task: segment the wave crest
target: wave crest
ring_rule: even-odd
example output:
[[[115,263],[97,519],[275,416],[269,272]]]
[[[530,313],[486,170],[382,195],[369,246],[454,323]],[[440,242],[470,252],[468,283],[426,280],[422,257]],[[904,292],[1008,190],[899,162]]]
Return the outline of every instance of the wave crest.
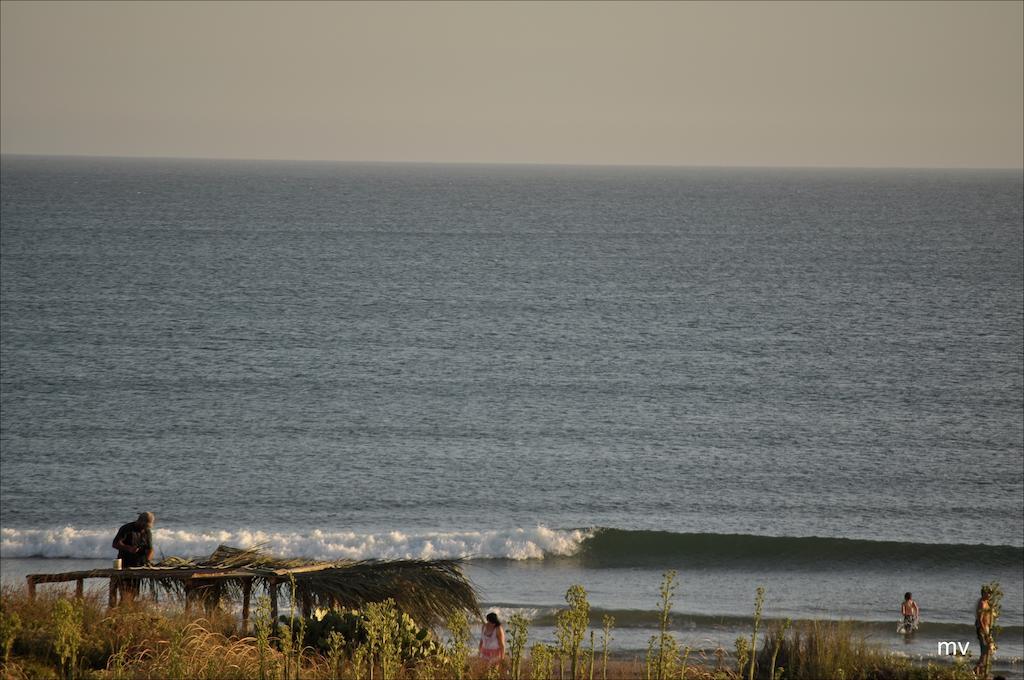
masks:
[[[1024,562],[1024,548],[1013,546],[934,544],[814,537],[779,537],[732,534],[707,534],[598,528],[561,530],[540,526],[482,531],[394,531],[373,533],[321,530],[299,532],[240,529],[232,531],[190,531],[159,527],[153,531],[157,555],[208,556],[220,543],[243,547],[261,545],[274,554],[326,560],[351,559],[454,559],[541,560],[547,558],[573,558],[590,567],[644,566],[725,567],[763,565],[811,568],[894,564],[953,565],[978,562],[999,568],[1018,567]],[[54,558],[109,558],[114,530],[81,529],[69,526],[55,529],[0,529],[0,556],[7,558],[41,557]]]
[[[244,548],[259,545],[276,554],[326,560],[351,559],[449,559],[456,558],[520,560],[541,559],[549,555],[568,556],[576,553],[592,532],[577,530],[556,530],[538,526],[533,528],[516,528],[507,530],[434,532],[420,531],[397,531],[374,533],[314,530],[307,532],[277,532],[243,529],[232,531],[208,531],[200,532],[161,528],[153,529],[156,555],[202,556],[210,554],[220,543]],[[51,558],[109,558],[113,551],[111,544],[115,530],[82,529],[66,526],[58,529],[25,529],[3,528],[0,532],[0,556],[7,558],[44,557]]]

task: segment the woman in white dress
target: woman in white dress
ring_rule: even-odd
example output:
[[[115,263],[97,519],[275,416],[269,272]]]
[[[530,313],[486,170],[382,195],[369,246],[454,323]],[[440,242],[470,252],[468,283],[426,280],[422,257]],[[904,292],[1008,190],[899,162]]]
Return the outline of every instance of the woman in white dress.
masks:
[[[487,614],[485,622],[482,627],[479,648],[480,656],[492,664],[500,663],[505,654],[505,634],[496,613],[492,612]]]

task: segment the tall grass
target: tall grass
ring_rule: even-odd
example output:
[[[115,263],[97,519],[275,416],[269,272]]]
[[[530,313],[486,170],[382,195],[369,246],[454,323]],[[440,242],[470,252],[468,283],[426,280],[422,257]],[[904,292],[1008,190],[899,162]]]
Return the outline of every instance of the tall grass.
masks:
[[[548,645],[541,643],[537,643],[531,649],[531,680],[549,680],[554,677],[554,650]]]
[[[775,642],[772,646],[772,653],[769,665],[769,676],[770,680],[775,680],[777,671],[780,678],[782,676],[783,668],[777,666],[778,657],[781,646],[792,623],[791,619],[787,618],[782,624],[777,636]],[[766,642],[766,649],[769,647]]]
[[[748,680],[754,680],[754,676],[757,665],[755,651],[757,647],[757,636],[760,627],[764,601],[764,588],[759,586],[756,590],[754,615],[753,622],[753,628],[750,645],[751,655],[750,663],[748,671]]]
[[[792,624],[787,621],[772,625],[765,634],[762,646],[750,662],[758,665],[755,677],[770,680],[783,677],[787,680],[818,680],[822,678],[876,678],[884,680],[894,680],[931,677],[940,678],[955,678],[954,669],[944,668],[923,669],[914,667],[908,658],[891,653],[868,643],[865,637],[857,632],[850,622],[811,621]]]
[[[84,616],[83,605],[81,601],[62,598],[56,602],[53,608],[53,625],[54,635],[53,646],[60,660],[62,674],[69,680],[77,675],[79,652],[84,636],[83,625]]]
[[[448,628],[451,638],[447,650],[446,665],[454,680],[463,680],[466,676],[469,648],[470,632],[468,618],[461,612],[450,617],[448,621]]]
[[[676,676],[676,669],[678,662],[678,645],[673,635],[669,632],[672,606],[675,592],[678,586],[677,573],[673,570],[665,571],[659,591],[660,595],[659,610],[659,636],[651,637],[649,641],[645,675],[648,680],[668,680]]]
[[[332,677],[341,677],[344,659],[345,643],[345,639],[343,635],[336,631],[332,631],[328,634],[327,643],[328,650],[327,657],[328,667]]]
[[[258,663],[258,680],[266,680],[273,675],[277,675],[272,670],[272,662],[271,641],[274,625],[269,597],[263,596],[258,599],[255,614],[254,626]],[[175,647],[180,655],[182,640],[175,640]],[[179,671],[180,656],[176,656],[174,670]]]
[[[0,610],[0,645],[3,651],[3,663],[5,668],[8,665],[12,648],[15,640],[18,636],[21,630],[21,619],[17,612],[13,612],[9,613],[4,610]]]
[[[396,608],[393,599],[371,604],[365,608],[366,628],[370,647],[370,680],[373,680],[373,668],[375,664],[380,667],[382,680],[397,680],[402,664],[401,633],[400,614]]]
[[[589,625],[589,614],[590,608],[586,591],[582,585],[574,584],[568,589],[565,597],[568,607],[557,615],[556,620],[560,655],[568,660],[571,680],[579,680],[581,668],[580,664],[581,646],[585,638],[587,629]]]
[[[526,648],[528,640],[529,619],[518,613],[510,617],[508,624],[509,631],[508,640],[508,645],[510,664],[510,680],[521,680],[522,672],[523,653]]]
[[[372,603],[359,612],[348,612],[346,621],[362,626],[349,633],[315,628],[322,619],[306,623],[296,614],[284,617],[294,624],[273,627],[267,598],[256,601],[252,636],[246,635],[232,614],[216,611],[199,620],[178,609],[139,601],[108,611],[101,599],[91,594],[78,601],[56,591],[42,592],[33,602],[22,592],[5,589],[0,594],[0,642],[6,652],[0,678],[11,679],[77,677],[101,680],[379,680],[448,679],[549,680],[558,676],[558,660],[565,662],[564,675],[580,680],[613,680],[646,677],[668,680],[758,680],[838,678],[888,680],[950,680],[970,675],[965,666],[925,668],[869,645],[848,623],[812,622],[770,624],[761,630],[762,592],[755,602],[752,633],[742,638],[749,657],[734,670],[724,664],[724,649],[718,663],[699,652],[692,658],[688,647],[679,662],[678,649],[669,625],[676,583],[674,572],[665,573],[661,586],[660,635],[652,638],[647,662],[609,659],[614,620],[605,616],[600,641],[589,627],[589,605],[582,585],[569,588],[560,645],[534,643],[527,654],[529,622],[522,616],[509,618],[510,665],[490,665],[470,660],[470,624],[464,613],[448,620],[449,642],[423,641],[421,633],[391,601]]]
[[[602,671],[601,676],[602,680],[607,680],[607,675],[609,651],[610,644],[613,638],[612,633],[612,629],[614,625],[614,617],[605,615],[602,620],[603,625],[602,630],[601,652],[602,656]]]

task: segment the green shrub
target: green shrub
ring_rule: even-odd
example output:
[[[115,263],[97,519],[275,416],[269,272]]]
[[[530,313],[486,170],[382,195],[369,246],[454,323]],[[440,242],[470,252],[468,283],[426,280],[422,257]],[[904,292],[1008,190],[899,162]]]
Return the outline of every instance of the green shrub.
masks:
[[[582,643],[589,625],[589,605],[586,591],[582,585],[574,584],[568,590],[565,597],[568,608],[558,613],[556,618],[557,628],[556,633],[559,641],[560,653],[563,657],[568,659],[570,666],[570,679],[577,680],[580,667],[579,663]]]
[[[83,639],[83,610],[82,603],[77,600],[59,599],[53,609],[54,649],[60,660],[62,671],[65,677],[72,678],[77,674],[78,668],[79,652]]]
[[[17,612],[12,612],[8,613],[5,609],[0,609],[0,645],[3,651],[3,661],[5,668],[8,664],[11,651],[15,641],[20,631],[22,626],[20,617]]]
[[[603,627],[601,648],[602,656],[602,680],[607,680],[608,655],[610,643],[613,638],[611,633],[614,625],[614,617],[606,615],[603,618]]]
[[[760,627],[764,601],[764,588],[759,586],[756,591],[753,629],[749,647],[750,653],[750,663],[748,673],[748,680],[753,680],[757,665],[755,652],[757,648],[757,636]]]
[[[669,570],[664,573],[662,583],[659,590],[661,599],[659,605],[659,635],[650,637],[645,666],[646,677],[655,680],[668,680],[676,675],[676,669],[678,662],[678,646],[676,640],[669,630],[674,594],[678,584],[675,570]]]
[[[528,641],[529,620],[517,613],[510,617],[509,624],[508,646],[510,662],[510,674],[511,680],[521,680],[522,666],[522,657]]]
[[[531,647],[531,680],[549,680],[554,677],[554,649],[548,645],[541,643],[537,643]]]
[[[457,680],[463,680],[466,675],[466,670],[469,654],[469,643],[470,635],[469,624],[465,614],[461,612],[449,618],[447,625],[451,637],[446,651],[445,662],[453,677]]]

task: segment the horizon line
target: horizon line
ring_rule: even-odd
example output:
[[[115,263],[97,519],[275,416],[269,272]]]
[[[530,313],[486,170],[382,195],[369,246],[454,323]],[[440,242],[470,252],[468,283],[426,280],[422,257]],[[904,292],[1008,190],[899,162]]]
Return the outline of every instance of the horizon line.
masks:
[[[61,158],[123,160],[215,161],[232,162],[385,165],[512,166],[535,167],[600,168],[722,169],[805,170],[911,170],[1024,171],[1024,165],[1018,166],[865,165],[850,165],[822,164],[818,165],[718,164],[642,163],[592,163],[513,161],[452,161],[332,159],[245,157],[144,155],[93,154],[85,153],[28,153],[0,151],[0,157],[41,158]]]

